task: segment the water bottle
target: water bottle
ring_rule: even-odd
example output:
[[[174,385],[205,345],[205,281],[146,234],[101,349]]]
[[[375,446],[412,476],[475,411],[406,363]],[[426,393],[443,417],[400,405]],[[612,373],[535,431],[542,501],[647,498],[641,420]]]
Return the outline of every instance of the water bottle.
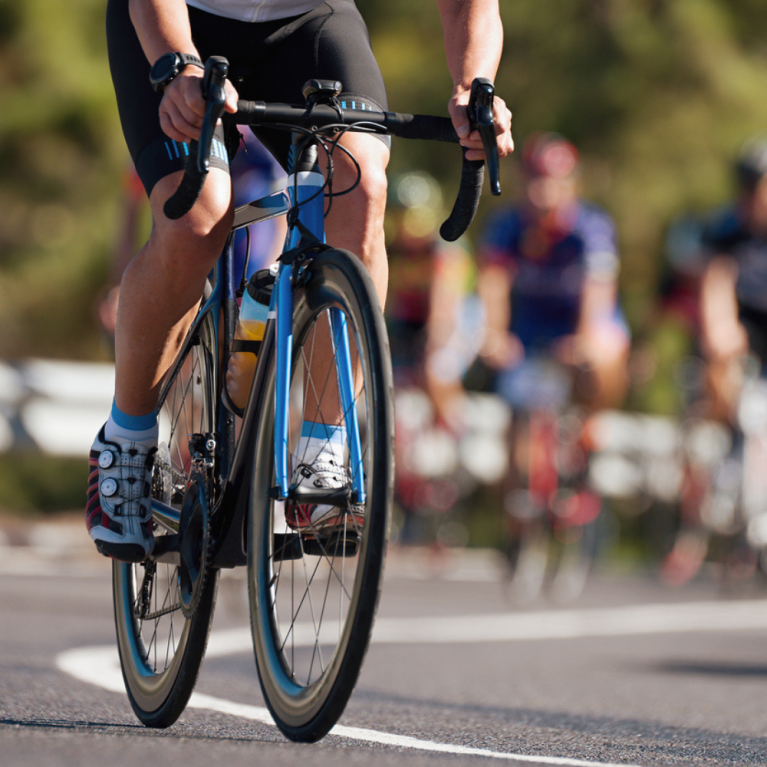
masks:
[[[247,284],[241,303],[238,324],[235,330],[235,340],[254,341],[262,341],[266,323],[274,278],[270,270],[266,269],[255,273]],[[247,403],[256,368],[257,354],[247,351],[237,351],[230,356],[226,377],[226,387],[232,403],[242,410]]]

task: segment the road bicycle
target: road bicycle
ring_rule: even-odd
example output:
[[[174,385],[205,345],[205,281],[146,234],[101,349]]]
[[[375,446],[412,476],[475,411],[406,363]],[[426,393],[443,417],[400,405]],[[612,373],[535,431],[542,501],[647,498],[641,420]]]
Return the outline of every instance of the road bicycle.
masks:
[[[293,135],[288,187],[235,210],[233,231],[260,220],[287,213],[289,228],[285,252],[265,278],[269,286],[269,317],[262,342],[233,339],[245,277],[238,286],[229,245],[222,254],[207,287],[197,315],[162,386],[159,403],[161,433],[152,479],[152,506],[156,543],[152,555],[141,564],[113,563],[113,593],[120,662],[130,702],[139,719],[148,726],[165,727],[174,723],[189,701],[203,659],[215,604],[219,570],[247,566],[252,637],[260,684],[267,705],[281,731],[294,741],[317,741],[337,722],[354,688],[370,638],[381,585],[389,525],[393,480],[393,408],[391,364],[382,312],[370,277],[355,255],[324,244],[324,204],[333,194],[331,169],[324,179],[317,160],[324,151],[330,167],[342,133],[355,131],[458,142],[450,119],[345,108],[339,102],[340,82],[309,80],[304,90],[306,104],[299,106],[240,101],[236,115],[223,116],[227,60],[214,56],[207,63],[202,87],[208,103],[196,161],[188,164],[181,186],[166,204],[166,216],[178,219],[195,204],[207,174],[213,129],[219,119],[286,130]],[[298,485],[298,437],[307,422],[330,439],[346,434],[342,444],[347,482],[335,490]],[[453,212],[440,231],[445,239],[456,239],[470,225],[483,185],[484,163],[464,159],[461,185]],[[484,140],[493,192],[499,194],[497,149],[492,118],[493,85],[478,79],[472,90],[470,113]],[[257,363],[248,404],[240,411],[227,398],[224,379],[229,357],[235,352],[258,352]],[[285,510],[308,503],[333,507],[338,523],[329,529],[286,526]]]
[[[706,561],[715,566],[722,588],[729,592],[742,589],[756,577],[760,582],[767,571],[767,475],[764,470],[767,453],[767,377],[759,358],[750,354],[733,361],[729,375],[741,383],[734,424],[730,427],[706,417],[703,382],[704,371],[701,363],[688,362],[685,378],[696,379],[698,398],[688,406],[688,416],[681,425],[678,452],[681,477],[678,496],[678,514],[668,550],[661,564],[661,578],[672,585],[682,585],[697,575]]]
[[[517,602],[529,602],[536,598],[544,587],[555,601],[568,602],[579,596],[584,588],[596,554],[601,500],[588,486],[589,451],[583,415],[573,403],[574,382],[584,375],[553,359],[532,357],[499,380],[504,396],[513,402],[509,442],[509,468],[503,502],[502,545],[510,596]]]

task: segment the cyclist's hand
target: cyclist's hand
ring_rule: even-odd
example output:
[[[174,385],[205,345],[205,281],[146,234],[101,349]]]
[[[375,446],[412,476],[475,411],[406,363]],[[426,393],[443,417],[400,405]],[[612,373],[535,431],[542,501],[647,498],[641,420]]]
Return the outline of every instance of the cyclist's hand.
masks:
[[[167,136],[174,140],[184,142],[198,139],[206,107],[202,92],[203,70],[196,67],[188,66],[166,87],[159,111],[161,127]],[[226,100],[225,108],[227,112],[233,113],[237,111],[238,93],[228,79],[225,84]]]
[[[448,110],[461,144],[469,150],[466,155],[469,160],[481,160],[485,157],[479,132],[475,130],[469,136],[469,121],[466,109],[469,101],[470,89],[457,87],[448,105]],[[504,101],[496,95],[494,101],[493,117],[497,135],[499,156],[503,157],[514,151],[514,144],[511,132],[511,124],[512,116]]]

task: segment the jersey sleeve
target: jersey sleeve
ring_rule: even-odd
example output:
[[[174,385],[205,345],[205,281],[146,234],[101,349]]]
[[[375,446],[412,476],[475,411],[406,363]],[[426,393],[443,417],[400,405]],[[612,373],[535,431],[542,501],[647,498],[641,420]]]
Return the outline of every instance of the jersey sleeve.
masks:
[[[735,208],[728,207],[715,211],[706,222],[702,232],[701,241],[702,250],[707,258],[730,253],[734,246],[742,236],[739,218]]]

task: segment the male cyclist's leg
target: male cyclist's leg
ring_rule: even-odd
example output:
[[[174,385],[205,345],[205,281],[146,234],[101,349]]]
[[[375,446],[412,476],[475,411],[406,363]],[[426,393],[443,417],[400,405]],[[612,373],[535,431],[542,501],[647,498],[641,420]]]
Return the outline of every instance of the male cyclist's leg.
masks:
[[[132,25],[126,0],[110,0],[107,10],[107,36],[111,71],[123,130],[135,167],[150,197],[154,224],[149,241],[129,265],[122,280],[116,332],[116,393],[112,413],[96,439],[91,450],[86,522],[90,534],[103,554],[128,561],[139,561],[151,551],[153,545],[149,497],[157,433],[156,398],[161,378],[171,362],[192,318],[207,275],[227,235],[231,212],[231,185],[224,151],[214,165],[196,208],[178,222],[170,222],[160,208],[176,186],[190,147],[168,140],[159,124],[159,97],[148,83],[149,66]]]
[[[220,169],[212,169],[195,209],[174,223],[162,214],[162,205],[178,183],[178,172],[157,181],[150,198],[153,215],[153,227],[149,240],[125,271],[121,285],[116,332],[116,364],[115,399],[112,415],[99,433],[91,450],[86,522],[91,537],[103,554],[124,561],[140,561],[152,551],[153,543],[149,497],[157,435],[156,404],[160,383],[177,352],[197,308],[206,277],[223,245],[231,223],[231,182],[228,174]]]
[[[368,270],[382,305],[385,299],[388,276],[388,266],[383,235],[383,219],[386,195],[385,169],[389,154],[388,147],[377,139],[359,134],[348,134],[342,139],[359,164],[361,176],[358,186],[349,194],[334,198],[326,223],[326,238],[330,245],[350,251],[359,257]],[[333,487],[345,484],[348,478],[345,472],[344,447],[348,414],[344,414],[339,392],[334,383],[337,379],[336,364],[337,358],[331,341],[332,331],[327,314],[319,319],[312,332],[316,335],[307,345],[315,350],[308,373],[313,383],[306,387],[302,433],[296,454],[301,466],[302,483]],[[337,151],[334,155],[334,190],[350,189],[357,179],[358,170],[345,154]],[[356,345],[352,342],[350,346],[354,396],[360,396],[363,384],[362,370],[356,352]],[[298,508],[312,525],[333,514],[330,506]],[[336,439],[312,438],[313,433],[326,434],[323,425],[338,428]],[[287,521],[298,527],[300,514],[289,516]]]
[[[116,404],[122,412],[137,416],[151,412],[155,407],[162,378],[172,362],[195,314],[206,279],[223,247],[231,225],[231,180],[226,172],[213,167],[198,202],[190,212],[177,221],[167,220],[161,208],[178,185],[180,173],[174,173],[157,182],[150,196],[153,218],[152,232],[148,241],[126,270],[122,281],[116,331]]]
[[[387,192],[386,169],[389,158],[389,149],[383,142],[371,136],[362,134],[346,134],[340,142],[354,155],[359,166],[361,175],[358,186],[349,194],[334,198],[326,222],[326,236],[329,244],[352,251],[362,260],[371,275],[383,307],[388,283],[388,264],[385,247],[383,226]],[[345,154],[337,151],[334,155],[334,191],[342,191],[351,187],[357,179],[358,170]]]

